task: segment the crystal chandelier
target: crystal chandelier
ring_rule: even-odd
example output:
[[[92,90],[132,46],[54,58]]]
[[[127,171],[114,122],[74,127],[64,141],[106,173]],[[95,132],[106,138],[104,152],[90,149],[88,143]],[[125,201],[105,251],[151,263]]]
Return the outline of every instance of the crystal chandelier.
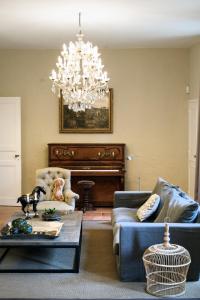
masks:
[[[107,75],[107,72],[103,71],[104,66],[102,63],[97,46],[93,47],[91,42],[84,43],[81,28],[81,13],[79,13],[79,33],[76,35],[78,40],[74,43],[70,42],[68,47],[63,43],[63,48],[56,64],[57,71],[53,70],[52,71],[50,78],[53,82],[52,87],[53,94],[57,91],[60,98],[61,92],[64,100],[64,104],[68,105],[68,108],[76,112],[79,111],[84,111],[92,108],[96,100],[101,99],[109,92],[108,85],[109,79]]]

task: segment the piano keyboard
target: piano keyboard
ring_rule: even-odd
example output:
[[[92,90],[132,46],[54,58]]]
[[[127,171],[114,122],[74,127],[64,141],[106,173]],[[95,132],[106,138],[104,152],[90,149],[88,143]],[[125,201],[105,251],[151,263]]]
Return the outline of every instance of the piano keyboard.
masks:
[[[72,170],[71,168],[71,172],[113,172],[111,173],[116,172],[116,173],[120,171],[118,170],[104,169],[74,169]]]

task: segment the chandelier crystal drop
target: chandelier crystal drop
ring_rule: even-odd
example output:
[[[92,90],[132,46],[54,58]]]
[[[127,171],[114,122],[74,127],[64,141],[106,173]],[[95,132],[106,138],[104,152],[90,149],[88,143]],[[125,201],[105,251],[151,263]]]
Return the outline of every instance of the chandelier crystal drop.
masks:
[[[58,90],[58,98],[62,92],[62,95],[64,100],[64,104],[68,105],[68,108],[76,112],[92,108],[96,100],[104,98],[109,91],[108,84],[109,79],[106,71],[103,71],[104,66],[101,60],[97,45],[94,47],[91,42],[84,43],[83,39],[83,35],[81,31],[81,15],[79,12],[79,33],[76,35],[78,40],[74,43],[70,42],[68,47],[63,43],[63,48],[56,64],[57,71],[53,70],[49,78],[52,80],[52,90],[55,94]]]

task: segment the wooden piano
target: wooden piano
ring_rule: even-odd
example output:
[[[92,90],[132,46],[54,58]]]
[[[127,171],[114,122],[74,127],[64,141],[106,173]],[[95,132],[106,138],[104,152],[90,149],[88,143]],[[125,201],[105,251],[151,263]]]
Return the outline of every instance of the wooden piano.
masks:
[[[81,144],[73,143],[59,143],[61,144],[50,143],[48,146],[48,161],[49,167],[60,167],[72,170],[71,171],[72,183],[72,190],[78,193],[77,181],[82,180],[93,180],[95,184],[93,192],[94,204],[96,206],[113,206],[113,195],[115,190],[124,190],[125,164],[124,156],[125,144],[120,144],[80,143]]]

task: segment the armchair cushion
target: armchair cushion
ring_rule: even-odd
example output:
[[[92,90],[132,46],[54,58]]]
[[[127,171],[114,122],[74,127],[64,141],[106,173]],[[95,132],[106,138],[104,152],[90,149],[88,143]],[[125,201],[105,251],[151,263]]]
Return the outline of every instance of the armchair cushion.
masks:
[[[62,214],[67,214],[69,212],[74,210],[74,207],[70,205],[67,204],[67,203],[60,201],[55,201],[49,200],[51,201],[46,200],[44,201],[42,201],[38,203],[37,207],[38,211],[44,211],[46,209],[52,209],[54,208]]]

